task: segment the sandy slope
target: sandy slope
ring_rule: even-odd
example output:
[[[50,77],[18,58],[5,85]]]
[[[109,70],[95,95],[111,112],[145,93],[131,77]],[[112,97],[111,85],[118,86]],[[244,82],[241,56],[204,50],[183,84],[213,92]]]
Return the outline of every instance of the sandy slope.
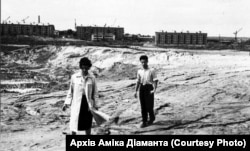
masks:
[[[12,66],[9,67],[10,71],[3,71],[6,75],[10,74],[20,75],[10,79],[11,76],[2,77],[2,80],[13,80],[19,81],[26,77],[25,80],[30,79],[42,82],[55,82],[49,87],[38,85],[23,85],[13,82],[5,85],[3,89],[18,88],[40,88],[45,91],[39,91],[27,93],[1,93],[1,131],[0,148],[6,150],[64,150],[65,144],[65,135],[62,134],[63,131],[68,131],[69,111],[63,112],[60,110],[64,100],[70,74],[78,70],[78,62],[81,57],[87,56],[93,60],[93,66],[92,71],[98,75],[99,99],[100,110],[112,116],[116,120],[108,124],[112,135],[137,134],[143,135],[152,134],[164,134],[168,135],[183,134],[250,134],[250,57],[247,52],[238,52],[230,50],[220,51],[200,51],[190,50],[189,52],[185,50],[161,49],[145,48],[127,49],[96,47],[76,47],[70,46],[64,47],[46,46],[48,47],[23,49],[17,50],[14,54],[6,56],[3,59],[7,66],[11,64],[11,61],[16,60],[17,66],[24,66],[25,74]],[[149,56],[150,66],[156,68],[160,82],[155,97],[155,106],[156,120],[154,124],[143,129],[139,128],[141,120],[139,101],[133,97],[134,91],[136,72],[140,66],[138,59],[141,54],[146,54]],[[93,134],[102,134],[104,128],[96,127],[94,123],[93,128]],[[44,59],[39,59],[41,55]],[[31,76],[23,76],[27,74]]]

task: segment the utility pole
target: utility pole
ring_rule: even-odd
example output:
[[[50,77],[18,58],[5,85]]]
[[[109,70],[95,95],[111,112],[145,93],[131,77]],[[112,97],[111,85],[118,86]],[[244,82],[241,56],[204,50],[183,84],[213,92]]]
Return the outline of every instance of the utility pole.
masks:
[[[242,29],[241,27],[240,29],[235,31],[233,34],[235,34],[235,41],[237,44],[237,35]]]
[[[102,34],[103,38],[103,42],[105,39],[106,31],[105,33],[106,29],[106,22],[105,24],[102,32],[103,36]]]
[[[76,29],[77,23],[76,22],[76,18],[75,20],[75,31]]]

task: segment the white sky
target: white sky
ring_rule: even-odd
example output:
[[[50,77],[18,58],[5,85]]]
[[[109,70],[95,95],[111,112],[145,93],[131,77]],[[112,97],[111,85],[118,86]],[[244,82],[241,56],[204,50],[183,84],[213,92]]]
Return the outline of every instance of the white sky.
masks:
[[[60,30],[69,29],[74,29],[74,21],[76,18],[77,24],[85,26],[90,25],[104,26],[106,24],[109,26],[116,26],[124,27],[125,33],[154,35],[156,31],[168,31],[187,32],[185,31],[196,32],[201,31],[206,33],[210,36],[234,36],[233,32],[241,28],[243,28],[238,34],[239,37],[250,37],[250,0],[1,0],[1,21],[9,16],[11,21],[15,23],[29,16],[25,23],[36,22],[39,14],[41,18],[40,22],[54,24],[56,29]]]

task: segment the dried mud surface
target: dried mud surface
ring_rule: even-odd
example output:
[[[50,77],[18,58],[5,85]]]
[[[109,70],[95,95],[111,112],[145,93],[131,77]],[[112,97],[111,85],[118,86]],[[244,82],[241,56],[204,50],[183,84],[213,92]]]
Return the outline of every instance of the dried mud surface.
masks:
[[[70,75],[78,70],[78,62],[81,57],[86,56],[90,58],[93,62],[92,72],[97,76],[99,93],[98,103],[100,107],[100,110],[110,115],[113,119],[104,127],[98,127],[93,123],[92,134],[104,135],[105,130],[109,129],[112,135],[147,135],[152,134],[156,135],[161,134],[167,135],[186,134],[206,134],[210,135],[219,134],[225,135],[232,134],[250,134],[250,57],[248,52],[239,52],[231,50],[216,51],[163,49],[155,48],[140,48],[134,49],[99,47],[81,47],[67,46],[63,47],[49,46],[39,46],[21,48],[6,54],[1,54],[1,60],[2,64],[1,71],[1,111],[0,148],[6,150],[44,150],[48,151],[65,150],[65,136],[62,132],[69,132],[69,110],[62,112],[61,110],[69,84]],[[149,65],[157,70],[159,80],[159,84],[155,96],[155,103],[154,107],[156,118],[154,124],[144,128],[138,128],[141,122],[140,105],[138,100],[133,97],[135,86],[136,72],[140,67],[138,59],[141,54],[147,54],[149,57]]]

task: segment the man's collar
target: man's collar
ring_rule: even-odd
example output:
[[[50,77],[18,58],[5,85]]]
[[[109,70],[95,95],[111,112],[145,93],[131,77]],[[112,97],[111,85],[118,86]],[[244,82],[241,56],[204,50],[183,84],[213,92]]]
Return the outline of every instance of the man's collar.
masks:
[[[92,76],[88,73],[86,76],[83,76],[81,71],[79,72],[78,72],[76,76],[78,78],[82,78],[80,77],[85,78],[83,77],[87,78]]]
[[[146,68],[146,69],[142,67],[142,70],[149,70],[149,67]]]

